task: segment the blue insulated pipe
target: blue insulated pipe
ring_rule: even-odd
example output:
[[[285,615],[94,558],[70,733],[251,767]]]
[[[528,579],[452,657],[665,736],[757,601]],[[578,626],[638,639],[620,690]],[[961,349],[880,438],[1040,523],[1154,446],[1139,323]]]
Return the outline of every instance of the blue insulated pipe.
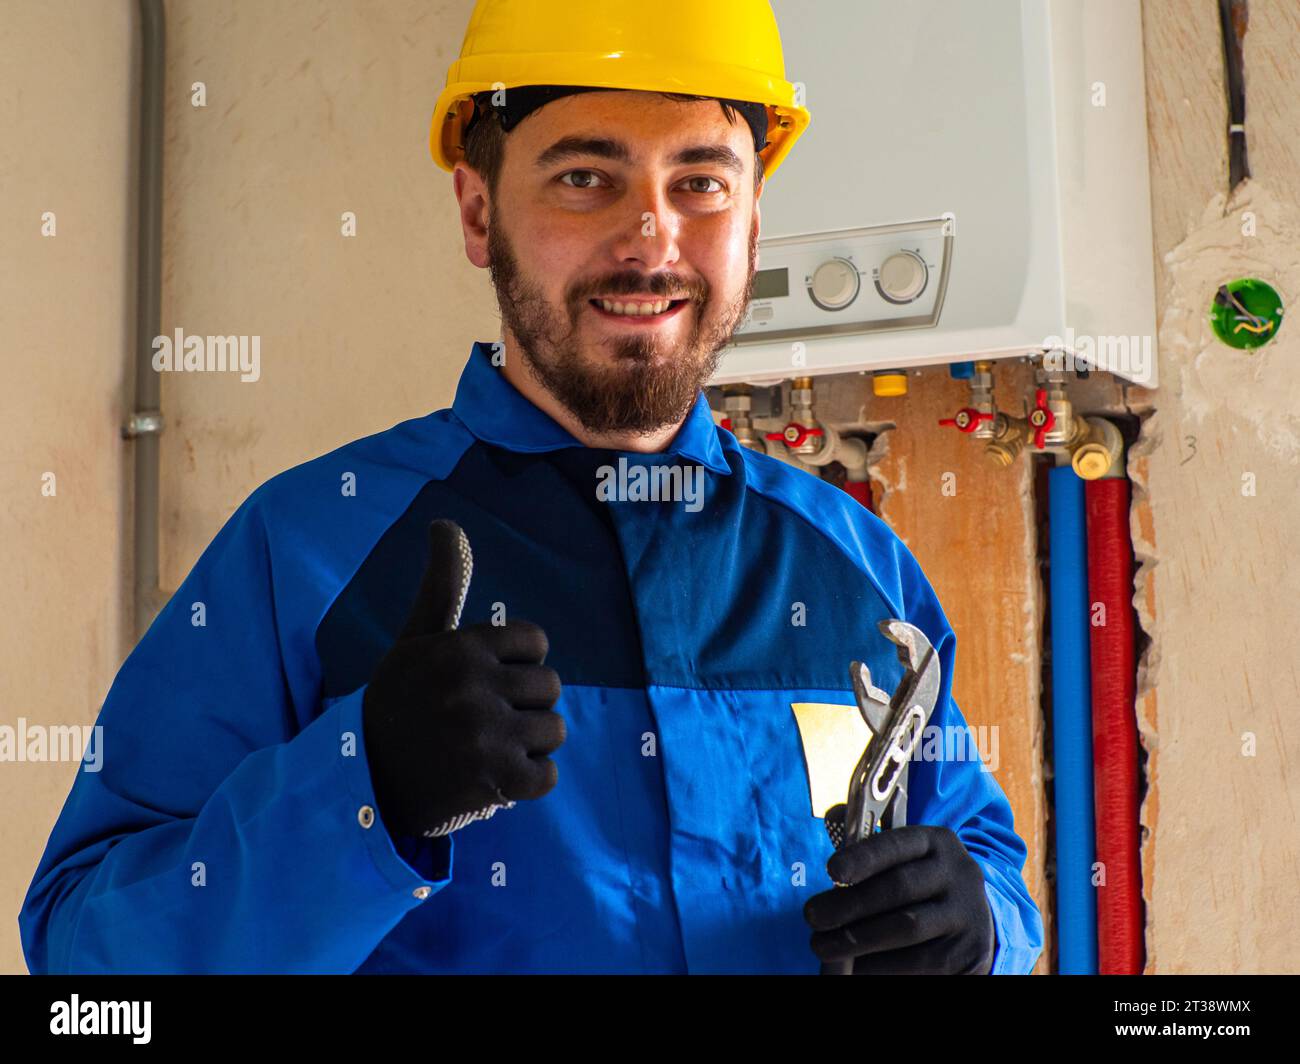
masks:
[[[1085,485],[1068,463],[1049,471],[1050,586],[1057,910],[1058,964],[1059,974],[1097,974],[1097,897],[1092,882],[1095,849],[1094,791]]]

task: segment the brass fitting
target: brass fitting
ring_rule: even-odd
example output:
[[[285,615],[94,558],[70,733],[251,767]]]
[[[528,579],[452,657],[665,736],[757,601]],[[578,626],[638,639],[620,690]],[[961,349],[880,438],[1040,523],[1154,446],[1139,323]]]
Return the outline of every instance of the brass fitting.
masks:
[[[740,444],[765,453],[766,449],[763,437],[754,427],[751,414],[751,389],[748,384],[723,385],[723,408],[730,425],[730,429]]]
[[[1119,429],[1107,419],[1098,417],[1077,418],[1082,429],[1066,450],[1071,456],[1071,463],[1077,475],[1083,480],[1094,480],[1122,475],[1123,439]]]
[[[1026,418],[1017,418],[999,411],[994,422],[993,436],[985,446],[985,452],[994,463],[1001,467],[1006,467],[1012,464],[1032,437],[1032,431]]]

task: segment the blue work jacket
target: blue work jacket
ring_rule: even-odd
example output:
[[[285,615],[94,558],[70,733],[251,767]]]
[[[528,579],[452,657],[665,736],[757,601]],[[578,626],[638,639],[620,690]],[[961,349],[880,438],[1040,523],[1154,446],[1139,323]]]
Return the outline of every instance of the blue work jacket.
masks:
[[[877,684],[892,691],[903,668],[876,624],[890,616],[918,625],[939,651],[943,683],[932,726],[965,727],[951,692],[956,637],[915,557],[885,524],[840,489],[744,446],[716,425],[702,393],[666,453],[651,455],[587,448],[521,395],[492,363],[492,344],[475,344],[450,407],[356,441],[269,479],[235,511],[122,666],[97,719],[103,730],[99,772],[80,767],[19,914],[22,943],[31,972],[541,973],[817,973],[803,903],[832,886],[824,865],[833,850],[820,816],[847,791],[847,769],[864,745],[848,672],[851,659],[867,661]],[[553,791],[436,839],[392,837],[376,810],[363,739],[362,702],[368,678],[403,626],[428,558],[427,524],[440,516],[459,522],[473,547],[474,571],[461,625],[505,617],[533,620],[547,632],[567,729]],[[981,867],[997,933],[994,973],[1028,973],[1043,948],[1042,920],[1021,876],[1026,854],[1003,790],[977,757],[953,758],[942,754],[910,763],[907,822],[950,826]],[[697,503],[600,490],[622,458],[630,466],[701,468]]]

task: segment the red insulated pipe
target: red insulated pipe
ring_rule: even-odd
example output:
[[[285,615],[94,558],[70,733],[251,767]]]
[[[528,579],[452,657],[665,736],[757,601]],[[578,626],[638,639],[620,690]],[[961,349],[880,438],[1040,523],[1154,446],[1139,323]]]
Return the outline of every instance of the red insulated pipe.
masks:
[[[1138,808],[1138,747],[1136,731],[1133,590],[1129,521],[1130,481],[1121,477],[1089,481],[1086,485],[1089,596],[1093,615],[1090,633],[1096,832],[1096,858],[1106,875],[1097,892],[1098,966],[1099,974],[1141,974],[1145,963],[1141,905]],[[1104,606],[1104,624],[1097,617],[1097,604]]]
[[[846,480],[842,488],[867,509],[874,512],[871,489],[868,481],[858,481]]]

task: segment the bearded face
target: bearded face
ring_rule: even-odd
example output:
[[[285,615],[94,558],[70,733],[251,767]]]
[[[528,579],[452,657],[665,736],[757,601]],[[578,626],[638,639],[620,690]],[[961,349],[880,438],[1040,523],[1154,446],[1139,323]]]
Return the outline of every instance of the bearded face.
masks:
[[[547,297],[541,281],[525,276],[498,207],[488,233],[490,274],[505,325],[517,339],[527,371],[591,433],[649,434],[680,421],[714,371],[751,298],[756,264],[759,219],[755,216],[748,242],[748,265],[742,290],[734,293],[719,292],[706,282],[668,269],[647,275],[630,269],[570,283],[559,302]],[[682,301],[670,314],[690,316],[680,327],[667,330],[635,321],[619,325],[603,308],[620,295],[655,296]],[[598,319],[602,328],[584,328],[589,319]]]
[[[628,442],[630,437],[660,437],[680,423],[715,370],[750,302],[757,263],[761,193],[753,130],[714,100],[628,90],[591,90],[548,101],[503,134],[492,189],[479,171],[459,162],[454,180],[471,262],[490,271],[513,361],[504,368],[516,386],[586,437]]]

